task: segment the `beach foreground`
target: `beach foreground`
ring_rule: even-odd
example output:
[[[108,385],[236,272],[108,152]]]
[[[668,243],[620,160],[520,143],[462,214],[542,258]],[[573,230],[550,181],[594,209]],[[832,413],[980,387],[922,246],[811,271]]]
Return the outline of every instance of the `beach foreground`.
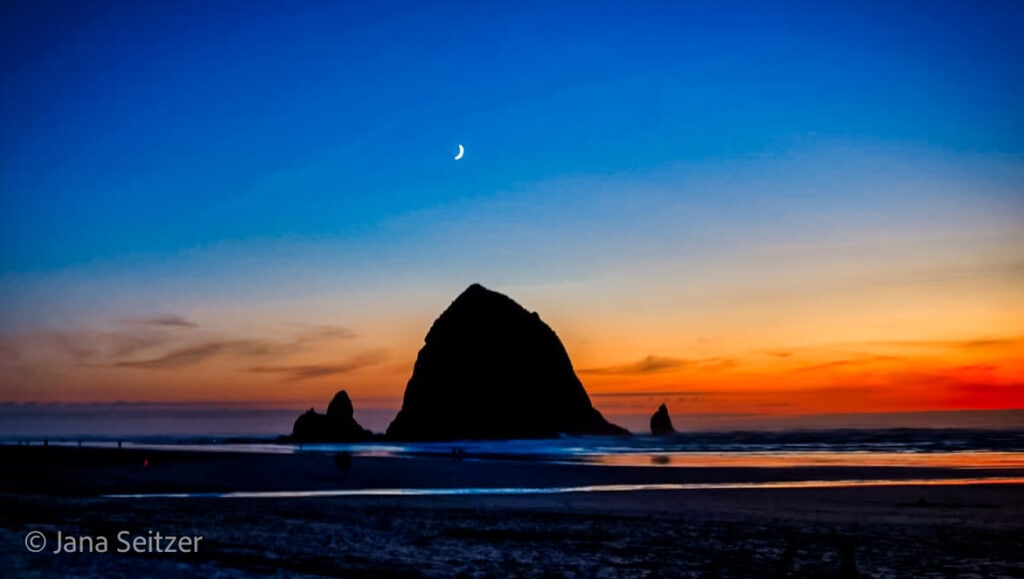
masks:
[[[527,477],[537,485],[555,482],[565,486],[680,477],[695,481],[731,480],[756,475],[741,469],[638,469],[434,459],[354,459],[349,470],[338,469],[328,456],[307,454],[278,456],[146,452],[150,466],[138,466],[132,451],[4,448],[4,459],[15,468],[0,476],[0,566],[6,576],[69,574],[83,576],[198,575],[479,576],[728,576],[732,577],[881,576],[1024,576],[1024,486],[1016,484],[895,484],[868,487],[706,489],[511,495],[230,498],[213,496],[117,498],[99,496],[112,492],[228,492],[227,483],[250,482],[230,490],[300,490],[294,483],[308,478],[306,489],[342,488],[370,482],[399,489],[424,480],[429,488],[521,485]],[[196,552],[116,552],[118,532],[203,537]],[[54,553],[58,531],[64,536],[108,537],[109,552]],[[34,530],[50,541],[41,553],[29,553],[24,540]],[[856,472],[815,472],[813,478],[856,477]],[[50,468],[25,468],[46,458]],[[782,473],[760,472],[759,477],[771,479]],[[59,479],[46,486],[43,476]]]

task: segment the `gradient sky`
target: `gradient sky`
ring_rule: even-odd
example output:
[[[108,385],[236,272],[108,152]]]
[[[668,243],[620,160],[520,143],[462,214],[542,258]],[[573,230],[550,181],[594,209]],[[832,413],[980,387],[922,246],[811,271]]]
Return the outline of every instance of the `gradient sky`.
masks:
[[[335,390],[346,388],[361,409],[396,410],[418,348],[432,320],[473,281],[507,294],[540,315],[559,333],[597,407],[608,414],[647,414],[665,400],[675,414],[743,421],[745,417],[1024,408],[1024,6],[1017,2],[707,2],[64,2],[15,0],[0,7],[0,402],[225,402],[242,406],[324,406]],[[461,142],[466,158],[452,160]]]

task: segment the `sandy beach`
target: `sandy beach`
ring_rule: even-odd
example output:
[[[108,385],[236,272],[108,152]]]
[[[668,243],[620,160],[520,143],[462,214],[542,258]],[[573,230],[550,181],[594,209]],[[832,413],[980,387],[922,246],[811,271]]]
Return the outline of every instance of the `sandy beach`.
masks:
[[[751,577],[864,576],[890,577],[1024,576],[1024,486],[1016,484],[896,484],[870,487],[713,489],[514,495],[324,497],[308,498],[103,498],[112,493],[271,491],[358,488],[450,488],[683,482],[837,480],[870,477],[912,480],[953,474],[893,468],[861,473],[845,469],[640,468],[545,464],[529,462],[356,457],[349,469],[338,469],[331,456],[308,453],[286,455],[5,447],[0,453],[8,468],[0,479],[0,567],[9,575],[137,576],[142,564],[147,575],[224,576],[254,575],[417,576]],[[119,531],[131,535],[202,536],[199,550],[189,553],[115,553]],[[63,536],[108,537],[109,552],[54,553],[58,531]],[[37,530],[49,541],[47,550],[33,554],[25,548],[26,534]]]

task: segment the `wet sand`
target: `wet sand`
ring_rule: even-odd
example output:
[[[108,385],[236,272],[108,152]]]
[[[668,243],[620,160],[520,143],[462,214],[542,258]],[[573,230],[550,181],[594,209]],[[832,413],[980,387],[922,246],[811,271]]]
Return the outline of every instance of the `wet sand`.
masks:
[[[679,469],[608,467],[436,459],[355,458],[350,470],[338,469],[329,455],[258,455],[8,447],[0,450],[5,466],[0,482],[0,565],[3,576],[45,575],[114,576],[163,575],[186,576],[292,575],[381,576],[572,576],[627,577],[716,576],[741,577],[874,576],[1024,576],[1024,486],[1016,484],[918,485],[845,488],[675,490],[524,495],[282,498],[97,498],[112,492],[188,492],[349,488],[440,488],[446,486],[531,486],[663,481],[701,481],[854,478],[871,473],[888,479],[950,474],[901,469],[864,473],[841,469]],[[107,536],[114,550],[116,533],[144,534],[149,530],[175,536],[203,536],[198,553],[52,553],[55,534]],[[49,549],[35,555],[24,548],[25,534],[38,529],[52,542]]]
[[[317,491],[340,489],[412,489],[540,487],[578,487],[592,485],[697,484],[867,480],[963,479],[993,477],[1024,477],[1024,469],[1010,469],[873,466],[758,467],[680,467],[676,468],[571,464],[556,464],[524,460],[475,460],[471,455],[459,460],[436,457],[352,457],[350,468],[338,468],[332,454],[311,452],[291,454],[273,454],[50,447],[0,446],[0,462],[7,467],[0,481],[0,492],[90,497],[112,494],[194,493]]]

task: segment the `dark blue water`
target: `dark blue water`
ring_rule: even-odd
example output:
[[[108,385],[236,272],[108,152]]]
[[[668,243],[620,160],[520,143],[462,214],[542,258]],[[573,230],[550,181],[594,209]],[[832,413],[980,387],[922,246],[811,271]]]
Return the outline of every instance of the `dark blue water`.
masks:
[[[402,443],[371,445],[303,445],[306,450],[350,449],[356,451],[367,446],[397,454],[424,455],[447,455],[456,447],[478,457],[537,458],[576,457],[592,455],[699,453],[793,453],[816,452],[845,453],[937,453],[960,452],[1024,452],[1024,430],[972,430],[889,429],[885,430],[838,430],[771,432],[718,432],[684,433],[663,437],[643,436],[621,437],[568,437],[544,440],[472,441],[436,443]]]

